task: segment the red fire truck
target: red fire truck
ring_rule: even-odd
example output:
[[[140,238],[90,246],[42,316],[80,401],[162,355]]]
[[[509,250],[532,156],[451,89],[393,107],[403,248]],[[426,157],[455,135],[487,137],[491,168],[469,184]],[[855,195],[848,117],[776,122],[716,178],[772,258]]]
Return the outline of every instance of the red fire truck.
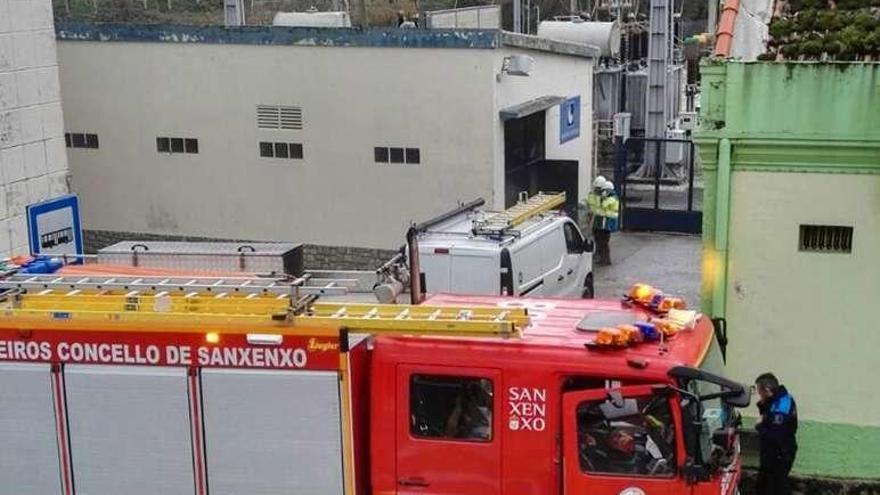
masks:
[[[303,292],[303,282],[245,278],[114,276],[10,275],[1,280],[3,314],[0,322],[0,492],[22,495],[243,495],[295,494],[314,495],[541,495],[736,494],[740,468],[735,407],[748,405],[748,389],[717,375],[723,361],[709,319],[685,312],[660,315],[638,289],[628,301],[531,299],[438,295],[418,306],[318,302]]]

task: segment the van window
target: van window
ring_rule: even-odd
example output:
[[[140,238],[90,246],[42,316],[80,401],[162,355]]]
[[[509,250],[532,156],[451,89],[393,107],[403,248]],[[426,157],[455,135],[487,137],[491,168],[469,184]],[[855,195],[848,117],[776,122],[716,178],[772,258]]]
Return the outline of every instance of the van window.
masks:
[[[583,252],[583,248],[584,242],[583,238],[576,228],[574,224],[567,221],[564,225],[564,231],[567,250],[568,254],[579,254]]]
[[[410,380],[410,431],[413,436],[423,438],[452,439],[489,442],[492,438],[493,382],[487,378],[414,374]]]
[[[617,404],[609,400],[582,402],[577,409],[578,443],[581,470],[588,473],[619,474],[666,477],[675,473],[675,428],[668,398],[662,395],[640,397],[628,398]]]

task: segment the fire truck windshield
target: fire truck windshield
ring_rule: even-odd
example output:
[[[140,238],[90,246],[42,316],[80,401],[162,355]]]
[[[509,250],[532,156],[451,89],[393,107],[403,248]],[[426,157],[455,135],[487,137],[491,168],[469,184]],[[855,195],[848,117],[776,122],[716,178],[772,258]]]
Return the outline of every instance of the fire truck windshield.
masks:
[[[626,474],[667,477],[674,473],[675,464],[675,428],[670,409],[668,395],[657,394],[614,401],[610,399],[595,401],[586,401],[579,404],[577,410],[578,442],[581,469],[587,473]]]

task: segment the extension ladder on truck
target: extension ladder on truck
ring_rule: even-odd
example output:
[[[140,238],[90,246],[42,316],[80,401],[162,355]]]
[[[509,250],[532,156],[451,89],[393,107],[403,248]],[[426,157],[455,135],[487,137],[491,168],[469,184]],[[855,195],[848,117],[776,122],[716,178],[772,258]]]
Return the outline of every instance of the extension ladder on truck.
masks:
[[[30,275],[14,275],[0,281],[0,286],[5,302],[0,326],[7,327],[14,325],[44,329],[78,325],[87,321],[91,329],[140,329],[146,325],[172,325],[176,328],[218,328],[230,332],[251,331],[257,328],[307,327],[342,328],[369,333],[387,333],[515,337],[528,322],[526,310],[488,307],[454,307],[315,302],[309,295],[331,293],[337,288],[331,283],[325,286],[307,286],[304,279],[292,280],[261,278],[197,278]]]
[[[522,192],[517,204],[503,211],[490,213],[482,218],[475,220],[474,225],[475,234],[500,235],[534,217],[552,210],[564,204],[566,199],[566,193],[547,193],[541,192],[529,198],[526,192]]]

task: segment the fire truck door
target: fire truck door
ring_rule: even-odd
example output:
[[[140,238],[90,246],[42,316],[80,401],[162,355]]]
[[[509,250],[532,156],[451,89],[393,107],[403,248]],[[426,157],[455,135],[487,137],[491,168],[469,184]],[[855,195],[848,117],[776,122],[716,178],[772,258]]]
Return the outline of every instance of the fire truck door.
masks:
[[[501,375],[499,370],[478,368],[457,368],[411,365],[399,365],[397,375],[397,452],[396,456],[397,493],[401,495],[500,495],[501,451],[500,418],[502,409],[500,401]]]
[[[614,389],[598,389],[568,393],[563,395],[563,418],[565,495],[601,495],[636,494],[667,495],[690,493],[690,489],[678,474],[679,460],[683,458],[683,450],[680,438],[680,416],[672,396],[661,386],[634,386]]]

